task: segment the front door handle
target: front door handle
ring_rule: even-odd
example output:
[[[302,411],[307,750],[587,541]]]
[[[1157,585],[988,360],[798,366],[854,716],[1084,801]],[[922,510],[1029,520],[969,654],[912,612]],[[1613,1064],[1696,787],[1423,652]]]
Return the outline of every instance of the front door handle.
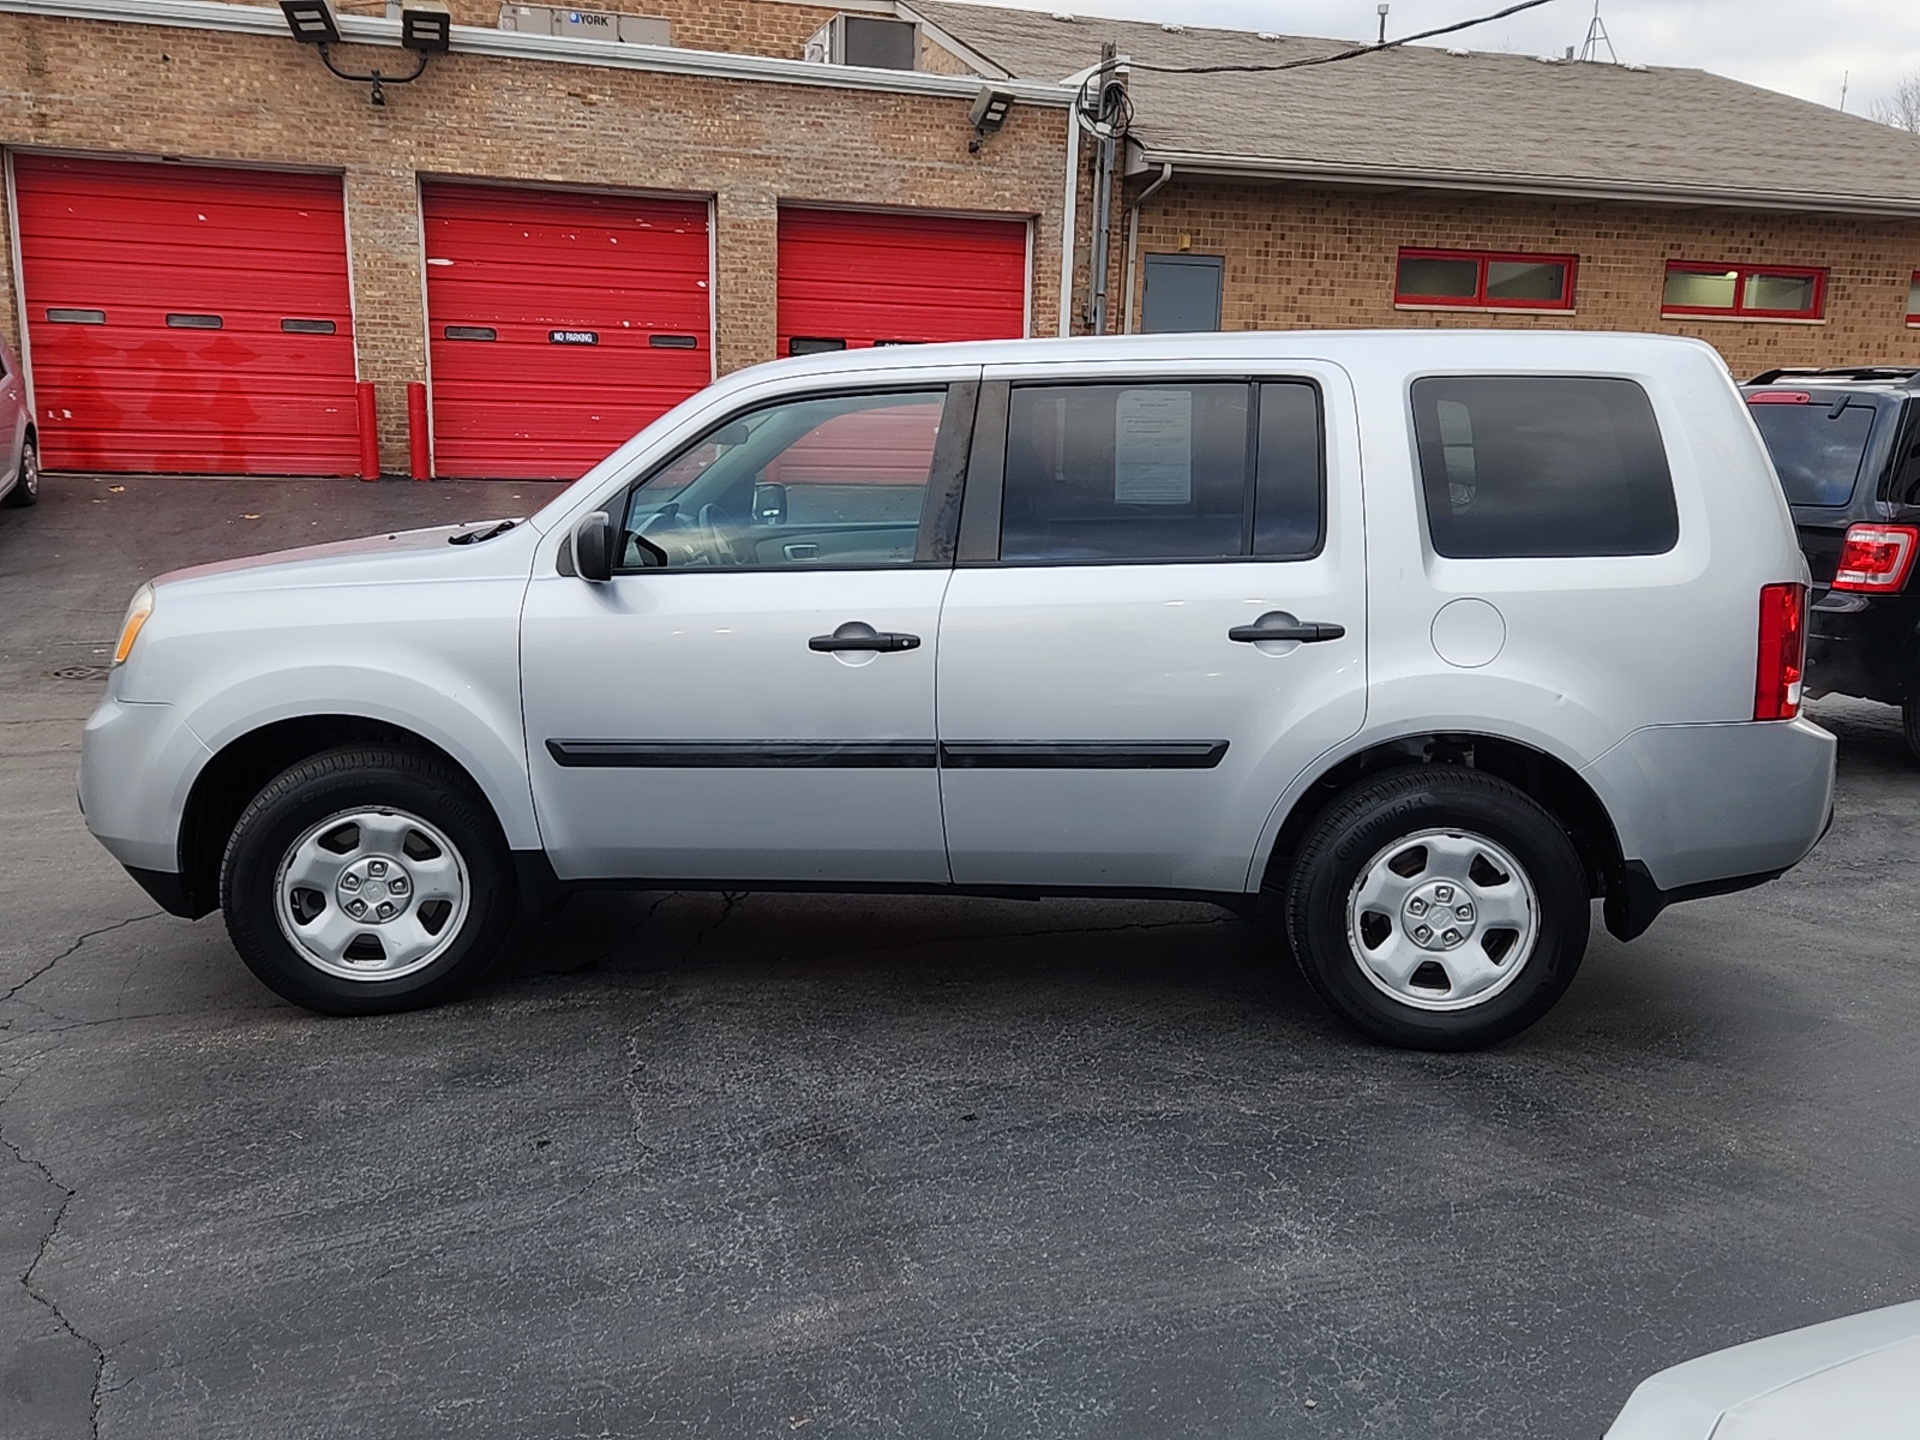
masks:
[[[808,642],[810,650],[825,653],[864,651],[892,653],[917,649],[922,644],[919,636],[903,632],[881,632],[862,622],[848,622],[841,625],[830,635],[811,637]]]
[[[1252,625],[1234,627],[1228,632],[1230,640],[1237,643],[1296,642],[1308,644],[1329,642],[1343,638],[1346,633],[1345,627],[1336,623],[1301,621],[1288,612],[1276,611],[1264,615]]]

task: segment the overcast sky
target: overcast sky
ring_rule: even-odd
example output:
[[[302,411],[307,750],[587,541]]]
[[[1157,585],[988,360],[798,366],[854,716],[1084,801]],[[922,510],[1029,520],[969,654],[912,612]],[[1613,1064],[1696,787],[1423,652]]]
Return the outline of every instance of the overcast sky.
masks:
[[[1862,113],[1873,100],[1887,96],[1900,78],[1920,71],[1920,0],[1603,0],[1602,17],[1622,62],[1698,67],[1837,107],[1844,78],[1851,72],[1848,112]],[[1067,0],[1008,0],[1025,8],[1046,8],[1202,25],[1372,40],[1377,34],[1376,0]],[[1533,54],[1561,54],[1584,41],[1593,13],[1592,0],[1552,0],[1532,11],[1470,30],[1444,43]],[[1504,8],[1510,0],[1392,0],[1389,35],[1402,35]]]

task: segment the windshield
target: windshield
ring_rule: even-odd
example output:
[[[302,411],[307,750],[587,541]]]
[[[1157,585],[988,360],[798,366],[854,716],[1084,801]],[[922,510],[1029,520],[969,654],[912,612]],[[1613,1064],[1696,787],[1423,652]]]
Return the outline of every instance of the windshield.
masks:
[[[1878,412],[1872,401],[1842,397],[1841,401],[1815,396],[1802,403],[1763,402],[1749,405],[1771,454],[1788,500],[1792,505],[1839,507],[1849,504],[1866,458]]]

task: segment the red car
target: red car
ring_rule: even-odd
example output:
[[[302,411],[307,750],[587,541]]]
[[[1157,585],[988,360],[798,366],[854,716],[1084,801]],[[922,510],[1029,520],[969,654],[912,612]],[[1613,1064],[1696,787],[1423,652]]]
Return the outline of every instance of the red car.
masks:
[[[31,505],[38,499],[40,478],[36,434],[27,401],[24,381],[18,356],[0,339],[0,503],[20,507]]]

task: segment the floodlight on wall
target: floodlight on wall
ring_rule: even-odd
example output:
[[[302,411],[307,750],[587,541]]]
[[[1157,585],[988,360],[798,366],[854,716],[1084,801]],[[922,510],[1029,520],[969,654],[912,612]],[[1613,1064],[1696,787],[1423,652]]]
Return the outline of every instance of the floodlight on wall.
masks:
[[[418,56],[413,71],[403,75],[387,75],[376,69],[363,74],[344,70],[334,62],[329,47],[343,40],[330,0],[279,0],[294,40],[316,46],[328,71],[350,82],[370,84],[370,102],[378,107],[386,104],[384,85],[409,83],[423,74],[430,56],[451,49],[451,18],[447,5],[438,0],[410,0],[400,8],[401,45]]]
[[[401,7],[401,45],[422,55],[446,53],[451,49],[451,17],[447,5],[429,0],[416,0]]]
[[[975,133],[968,146],[969,152],[979,152],[987,137],[998,132],[1003,126],[1013,101],[1013,96],[985,85],[977,94],[970,109],[969,118]]]
[[[340,43],[341,36],[329,0],[281,0],[281,7],[294,38],[302,43],[321,44]]]

